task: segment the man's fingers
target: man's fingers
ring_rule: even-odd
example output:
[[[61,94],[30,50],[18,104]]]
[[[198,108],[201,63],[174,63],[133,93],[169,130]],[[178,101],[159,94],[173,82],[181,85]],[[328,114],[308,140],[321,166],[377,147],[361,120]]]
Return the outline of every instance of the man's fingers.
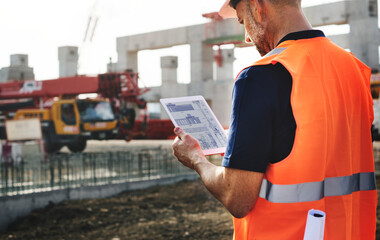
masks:
[[[179,127],[176,127],[174,130],[174,132],[182,141],[183,139],[186,135],[185,131]]]
[[[179,143],[181,140],[180,141],[179,137],[176,137],[173,142],[172,145],[172,147],[176,147]]]

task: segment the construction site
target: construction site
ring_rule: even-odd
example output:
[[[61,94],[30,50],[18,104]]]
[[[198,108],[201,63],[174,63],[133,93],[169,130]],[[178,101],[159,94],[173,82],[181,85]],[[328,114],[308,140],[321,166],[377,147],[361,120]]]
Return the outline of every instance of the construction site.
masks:
[[[205,20],[203,24],[192,25],[116,37],[114,47],[117,53],[117,62],[103,60],[106,71],[91,75],[79,74],[81,47],[72,45],[57,46],[59,72],[58,77],[44,80],[36,79],[33,65],[29,64],[29,55],[25,53],[11,53],[9,66],[0,66],[0,153],[1,157],[0,186],[0,239],[232,239],[233,231],[232,216],[207,190],[195,172],[183,166],[173,154],[174,125],[160,103],[160,99],[199,95],[203,96],[224,129],[228,131],[230,123],[237,53],[252,46],[245,42],[245,28],[235,19],[224,19],[217,13],[224,0],[215,4],[215,12],[199,13]],[[338,46],[350,52],[372,69],[371,88],[374,104],[374,120],[372,130],[376,180],[380,183],[380,63],[379,54],[380,36],[377,0],[336,1],[303,7],[303,11],[313,27],[325,31],[327,37]],[[179,57],[173,54],[160,56],[161,85],[147,86],[140,81],[139,51],[164,49],[184,45],[188,47],[190,82],[184,83],[178,76]],[[92,37],[98,19],[90,14],[84,38]],[[220,166],[223,158],[220,154],[207,156],[208,161]],[[338,34],[330,28],[343,26],[348,30]],[[380,215],[377,214],[377,232],[376,239],[380,239]],[[254,63],[254,59],[245,66]]]

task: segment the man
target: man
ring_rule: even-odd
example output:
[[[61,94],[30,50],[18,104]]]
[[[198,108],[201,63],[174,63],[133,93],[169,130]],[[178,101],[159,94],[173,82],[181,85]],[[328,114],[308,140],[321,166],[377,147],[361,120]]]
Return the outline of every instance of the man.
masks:
[[[252,42],[263,57],[252,66],[241,71],[235,82],[231,123],[227,149],[221,166],[212,165],[203,155],[198,142],[178,127],[174,130],[177,137],[173,144],[174,154],[181,163],[197,172],[206,187],[228,210],[234,217],[234,239],[303,239],[308,209],[317,209],[326,212],[325,239],[375,239],[377,194],[374,178],[374,166],[370,128],[373,120],[372,100],[369,89],[370,69],[353,56],[329,41],[321,31],[313,30],[302,12],[300,0],[231,0],[224,7],[232,7],[239,22],[245,26],[248,41]]]

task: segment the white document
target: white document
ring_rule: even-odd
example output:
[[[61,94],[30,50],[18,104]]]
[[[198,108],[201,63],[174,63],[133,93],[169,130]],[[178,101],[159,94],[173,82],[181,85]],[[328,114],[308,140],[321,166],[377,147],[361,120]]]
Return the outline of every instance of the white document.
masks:
[[[171,120],[176,127],[181,127],[186,132],[198,140],[205,155],[219,154],[224,153],[227,145],[227,137],[224,130],[207,103],[202,96],[191,96],[187,97],[173,98],[160,99],[161,103],[168,114]]]

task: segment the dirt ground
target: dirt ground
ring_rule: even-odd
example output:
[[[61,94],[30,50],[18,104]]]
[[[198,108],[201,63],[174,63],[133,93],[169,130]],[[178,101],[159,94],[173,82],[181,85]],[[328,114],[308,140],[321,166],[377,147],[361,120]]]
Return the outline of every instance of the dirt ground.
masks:
[[[149,189],[123,193],[117,196],[105,199],[67,201],[57,205],[52,204],[45,208],[35,211],[11,225],[6,232],[0,234],[0,239],[104,239],[115,240],[130,239],[143,240],[186,239],[231,240],[233,231],[232,219],[229,213],[207,191],[200,181],[186,181],[168,186],[154,187]]]

